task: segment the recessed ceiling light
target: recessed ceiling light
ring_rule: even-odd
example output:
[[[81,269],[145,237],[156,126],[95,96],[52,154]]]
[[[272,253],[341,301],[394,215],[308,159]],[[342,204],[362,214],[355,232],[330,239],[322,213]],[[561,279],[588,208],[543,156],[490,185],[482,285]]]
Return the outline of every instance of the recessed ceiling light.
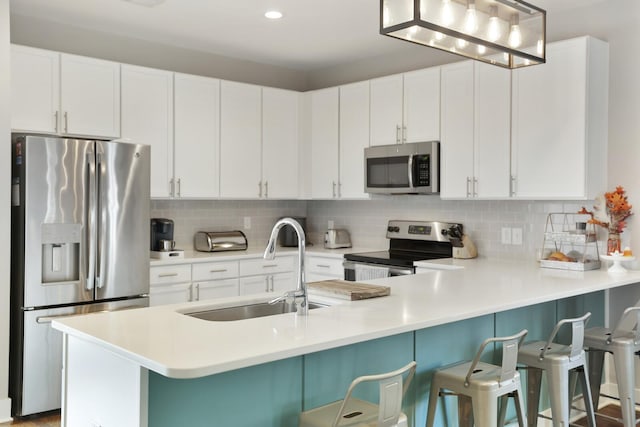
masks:
[[[125,1],[136,4],[148,7],[153,7],[158,5],[162,3],[166,0],[123,0]]]
[[[283,17],[283,15],[281,12],[274,10],[270,10],[272,11],[268,11],[265,13],[265,17],[269,19],[279,19]]]

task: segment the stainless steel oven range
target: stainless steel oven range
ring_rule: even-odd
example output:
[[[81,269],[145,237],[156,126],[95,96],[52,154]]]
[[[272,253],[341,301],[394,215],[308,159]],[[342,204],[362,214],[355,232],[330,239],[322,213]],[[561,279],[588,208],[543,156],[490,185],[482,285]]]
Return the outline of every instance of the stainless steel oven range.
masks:
[[[394,276],[415,274],[414,262],[426,260],[453,257],[453,247],[459,245],[462,234],[462,224],[456,223],[424,221],[390,220],[388,224],[386,236],[389,240],[389,249],[382,251],[346,254],[344,265],[345,280],[355,281]]]

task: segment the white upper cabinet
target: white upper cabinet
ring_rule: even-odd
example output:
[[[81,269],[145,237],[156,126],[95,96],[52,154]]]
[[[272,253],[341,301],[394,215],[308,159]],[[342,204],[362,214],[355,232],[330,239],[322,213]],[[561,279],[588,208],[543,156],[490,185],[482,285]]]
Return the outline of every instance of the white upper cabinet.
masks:
[[[11,45],[11,126],[13,131],[25,131],[47,133],[58,133],[60,97],[59,87],[59,53],[50,51],[15,45]]]
[[[369,82],[365,81],[342,86],[339,89],[339,175],[338,196],[342,198],[369,198],[368,194],[364,192],[364,149],[369,146]]]
[[[311,92],[310,97],[310,128],[311,154],[310,158],[311,166],[311,198],[326,199],[338,198],[339,169],[339,89],[335,87]]]
[[[179,192],[173,179],[173,74],[167,71],[128,65],[122,65],[122,139],[151,146],[151,197],[164,198],[173,196]]]
[[[13,45],[11,50],[12,60],[12,79],[11,88],[12,110],[12,129],[16,131],[34,132],[91,137],[116,138],[120,136],[120,64],[97,59],[65,54],[22,46]]]
[[[528,199],[591,199],[606,189],[608,106],[608,44],[587,36],[547,45],[546,63],[513,71],[513,91],[512,168],[514,197]]]
[[[440,140],[440,67],[433,67],[403,74],[404,83],[403,92],[404,142],[419,142]]]
[[[370,81],[370,115],[371,119],[370,124],[370,146],[393,144],[402,142],[403,112],[403,76],[400,74],[374,79]]]
[[[441,171],[441,197],[455,199],[475,198],[502,199],[509,197],[510,174],[510,76],[509,70],[473,61],[464,61],[442,67],[441,130],[442,134],[441,149],[442,166]]]
[[[263,113],[262,124],[262,197],[277,199],[292,199],[297,198],[299,193],[298,182],[299,128],[298,130],[300,96],[299,92],[264,87],[262,91]]]
[[[440,67],[434,67],[408,73],[389,76],[371,80],[370,99],[371,110],[370,133],[370,142],[372,146],[401,143],[440,140]]]
[[[261,86],[225,81],[221,81],[221,133],[220,196],[227,198],[254,198],[262,197],[263,187],[261,181],[261,135],[262,113]]]
[[[111,137],[117,138],[120,134],[120,64],[108,61],[66,54],[61,54],[61,70],[60,74],[61,86],[61,99],[62,131],[66,134]]]
[[[220,80],[211,78],[175,73],[174,78],[174,177],[176,192],[175,197],[190,198],[215,198],[219,196],[220,150]]]

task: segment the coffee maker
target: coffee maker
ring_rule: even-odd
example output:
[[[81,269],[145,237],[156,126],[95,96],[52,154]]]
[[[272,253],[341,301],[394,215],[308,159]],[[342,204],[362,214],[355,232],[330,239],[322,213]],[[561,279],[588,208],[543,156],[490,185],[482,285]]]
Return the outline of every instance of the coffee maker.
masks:
[[[183,250],[175,250],[174,231],[174,224],[173,220],[164,218],[151,218],[150,223],[150,243],[151,257],[156,258],[181,257],[183,256]]]

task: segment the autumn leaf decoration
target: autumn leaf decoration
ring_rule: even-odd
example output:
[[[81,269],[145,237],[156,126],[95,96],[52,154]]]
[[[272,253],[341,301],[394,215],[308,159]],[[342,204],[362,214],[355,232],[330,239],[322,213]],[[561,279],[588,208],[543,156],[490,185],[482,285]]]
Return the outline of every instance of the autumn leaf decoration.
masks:
[[[608,233],[622,233],[627,224],[625,220],[632,214],[631,210],[633,206],[628,203],[628,199],[622,186],[617,186],[613,192],[608,192],[604,194],[604,206],[606,217],[610,220],[607,222],[597,219],[596,214],[603,209],[599,205],[594,206],[594,211],[587,211],[584,207],[577,213],[586,214],[592,216],[588,223],[595,224],[608,229]]]

